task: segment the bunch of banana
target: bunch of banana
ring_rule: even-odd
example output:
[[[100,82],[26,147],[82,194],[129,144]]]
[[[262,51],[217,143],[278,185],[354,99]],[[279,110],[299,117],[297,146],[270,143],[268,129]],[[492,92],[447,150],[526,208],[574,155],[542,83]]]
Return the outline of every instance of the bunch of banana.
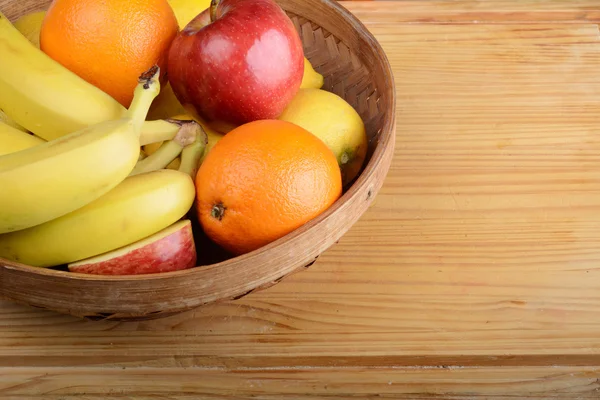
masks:
[[[0,198],[0,234],[23,229],[38,225],[64,215],[93,201],[113,188],[130,174],[138,161],[140,146],[139,135],[150,105],[161,89],[158,80],[159,68],[155,67],[142,77],[135,91],[135,97],[129,110],[120,118],[99,123],[73,132],[42,144],[9,154],[0,157],[0,187],[2,191]]]
[[[22,149],[0,157],[0,257],[39,267],[51,267],[80,260],[122,247],[155,233],[181,219],[191,208],[196,193],[192,177],[206,148],[207,136],[196,121],[172,121],[180,128],[175,136],[162,146],[163,150],[140,160],[140,132],[150,105],[160,90],[158,66],[154,68],[140,78],[131,107],[123,117],[94,125],[47,142],[9,127],[9,135],[22,134],[42,142],[22,144]],[[181,171],[163,169],[169,162],[181,155]]]
[[[206,133],[196,121],[175,119],[147,121],[148,110],[160,91],[159,68],[155,66],[140,77],[130,109],[125,109],[112,98],[54,61],[28,40],[0,12],[0,107],[2,111],[0,125],[0,257],[39,267],[50,267],[73,262],[123,247],[157,232],[176,222],[189,212],[195,197],[193,177],[205,152],[208,141]],[[147,156],[141,148],[154,143],[161,143],[160,149]],[[177,159],[177,168],[165,169]]]
[[[17,124],[41,138],[49,141],[102,122],[116,120],[122,117],[128,112],[121,104],[103,91],[87,82],[51,58],[30,41],[0,12],[0,53],[2,57],[0,64],[0,109]],[[164,120],[143,122],[140,142],[143,144],[172,139],[179,130],[179,126]]]
[[[111,191],[83,207],[63,216],[43,224],[15,232],[0,235],[0,256],[11,260],[38,267],[50,267],[70,263],[120,248],[151,235],[167,227],[181,219],[191,208],[195,195],[194,183],[190,176],[183,172],[165,169],[160,169],[155,171],[128,177]]]

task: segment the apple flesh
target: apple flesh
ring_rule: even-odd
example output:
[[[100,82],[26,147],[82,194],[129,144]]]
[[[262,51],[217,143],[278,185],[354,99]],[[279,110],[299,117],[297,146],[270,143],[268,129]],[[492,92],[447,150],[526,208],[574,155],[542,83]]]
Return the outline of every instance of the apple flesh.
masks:
[[[175,95],[188,112],[195,114],[210,123],[225,124],[236,126],[256,120],[277,118],[296,94],[301,84],[304,71],[304,54],[301,39],[291,20],[278,4],[271,0],[213,0],[211,7],[200,14],[181,30],[170,47],[168,64],[169,80]]]
[[[197,257],[191,222],[190,220],[182,220],[149,237],[119,249],[67,265],[70,272],[100,275],[127,275],[150,274],[181,270],[194,267],[197,261]]]

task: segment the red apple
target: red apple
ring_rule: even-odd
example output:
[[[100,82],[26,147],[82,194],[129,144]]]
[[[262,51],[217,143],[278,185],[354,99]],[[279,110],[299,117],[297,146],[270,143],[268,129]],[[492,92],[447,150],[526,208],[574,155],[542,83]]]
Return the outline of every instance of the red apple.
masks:
[[[304,54],[301,39],[291,20],[278,4],[271,0],[213,0],[210,8],[201,13],[180,32],[171,45],[168,62],[169,80],[177,98],[191,113],[195,113],[210,123],[222,123],[238,126],[258,119],[275,119],[280,115],[298,91],[304,72]]]
[[[103,275],[125,275],[150,274],[187,269],[195,266],[197,258],[192,228],[190,220],[182,220],[149,237],[119,249],[67,265],[70,272]]]

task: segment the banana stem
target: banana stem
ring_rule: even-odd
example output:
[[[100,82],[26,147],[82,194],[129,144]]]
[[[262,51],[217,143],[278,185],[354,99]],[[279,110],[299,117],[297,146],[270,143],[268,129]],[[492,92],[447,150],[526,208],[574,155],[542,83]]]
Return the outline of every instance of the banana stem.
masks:
[[[200,134],[196,135],[196,140],[191,144],[187,146],[182,150],[181,157],[181,163],[178,171],[191,175],[190,176],[194,179],[200,166],[201,160],[205,152],[208,142],[208,137],[205,131],[200,125]]]
[[[170,140],[163,144],[156,152],[140,161],[136,165],[129,176],[131,176],[154,171],[165,168],[168,165],[181,154],[183,148],[179,143],[174,140]]]
[[[172,140],[181,128],[181,121],[173,120],[156,120],[154,121],[145,121],[142,126],[140,136],[140,145],[143,146],[148,144]]]
[[[178,135],[185,134],[186,131],[188,135],[200,134],[196,129],[201,129],[199,124],[192,120],[186,120],[169,119],[165,120],[145,121],[142,127],[140,138],[140,146],[144,146],[148,144],[173,140]],[[187,125],[189,125],[185,130],[181,130]],[[190,144],[194,140],[193,138],[189,140]],[[187,129],[191,129],[191,131],[187,131]]]
[[[151,105],[160,92],[160,84],[159,80],[160,72],[160,68],[155,65],[139,77],[137,85],[134,92],[134,97],[130,106],[126,113],[127,117],[131,119],[135,127],[136,131],[140,132],[145,121]]]
[[[180,155],[185,147],[194,143],[203,131],[200,125],[194,121],[181,121],[179,130],[173,139],[167,141],[155,152],[137,163],[130,175],[131,176],[153,171],[167,167],[172,161]]]

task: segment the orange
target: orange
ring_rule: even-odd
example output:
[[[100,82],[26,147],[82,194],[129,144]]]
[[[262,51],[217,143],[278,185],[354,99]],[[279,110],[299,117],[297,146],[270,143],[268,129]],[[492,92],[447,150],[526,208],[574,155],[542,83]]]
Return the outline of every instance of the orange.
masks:
[[[304,129],[290,122],[274,120],[259,120],[242,125],[226,134],[213,148],[201,165],[196,176],[196,209],[200,223],[209,238],[232,254],[239,255],[255,250],[282,237],[321,214],[341,196],[342,190],[341,172],[333,152],[318,138]]]
[[[167,51],[179,28],[175,15],[167,0],[54,0],[51,4],[41,27],[40,42],[41,49],[52,58],[85,80],[109,94],[127,108],[131,103],[139,75],[157,63],[161,69],[161,81],[165,83]]]

